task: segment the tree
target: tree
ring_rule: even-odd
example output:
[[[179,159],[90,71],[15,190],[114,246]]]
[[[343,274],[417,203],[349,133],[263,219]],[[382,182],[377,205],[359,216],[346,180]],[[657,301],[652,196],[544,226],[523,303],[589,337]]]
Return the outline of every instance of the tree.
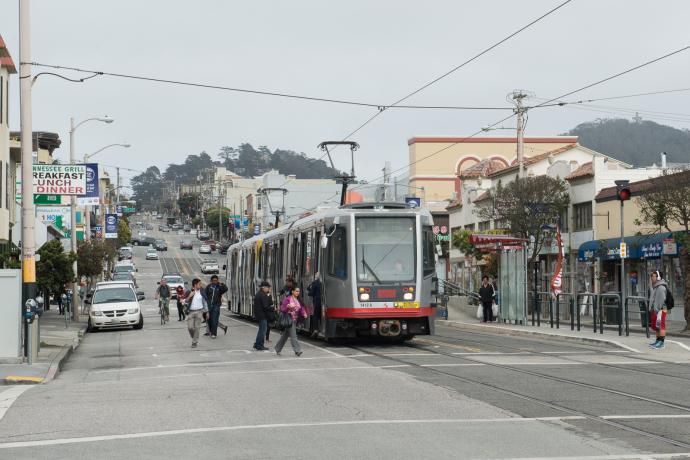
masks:
[[[194,193],[192,194],[185,194],[181,196],[178,200],[178,206],[182,213],[187,215],[192,218],[196,217],[199,211],[198,206],[199,198],[199,194]]]
[[[133,177],[130,181],[132,188],[134,192],[133,197],[140,204],[142,209],[153,206],[162,201],[164,197],[164,182],[159,169],[155,166],[150,166],[145,172]]]
[[[206,212],[206,220],[207,224],[210,228],[217,229],[219,220],[219,211],[217,207],[211,207]],[[228,208],[222,208],[220,213],[220,217],[222,224],[223,234],[226,234],[229,226],[229,218],[232,214]],[[219,240],[221,237],[219,235]]]
[[[44,244],[37,252],[40,256],[40,260],[36,264],[37,286],[48,296],[52,294],[61,295],[64,291],[64,287],[66,283],[74,281],[75,276],[72,265],[76,258],[74,253],[65,253],[63,246],[59,240],[52,240]]]
[[[690,171],[667,171],[661,176],[652,180],[650,187],[642,191],[638,203],[640,207],[640,217],[637,221],[638,226],[641,222],[653,225],[656,231],[666,230],[673,233],[674,238],[679,244],[679,259],[683,284],[684,317],[686,321],[686,331],[690,329]],[[682,229],[679,231],[673,231],[678,228]]]
[[[117,243],[118,247],[126,246],[130,243],[131,239],[131,231],[128,224],[127,220],[123,218],[118,220],[118,234]]]
[[[533,249],[530,262],[534,262],[537,258],[546,238],[546,233],[550,227],[559,222],[569,203],[569,196],[566,183],[562,179],[545,176],[540,176],[517,179],[504,186],[500,183],[492,193],[493,206],[479,207],[474,212],[484,220],[497,220],[506,223],[513,236],[526,239],[534,238]]]
[[[79,276],[96,277],[102,273],[104,268],[104,264],[110,262],[114,256],[114,251],[111,245],[103,241],[93,239],[78,243],[77,259]]]

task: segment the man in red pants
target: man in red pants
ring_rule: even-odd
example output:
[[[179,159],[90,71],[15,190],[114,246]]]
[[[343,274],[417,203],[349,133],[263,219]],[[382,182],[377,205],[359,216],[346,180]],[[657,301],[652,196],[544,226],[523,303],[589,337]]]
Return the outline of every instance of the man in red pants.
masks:
[[[651,275],[651,285],[649,302],[650,308],[650,320],[652,329],[656,331],[656,341],[650,344],[650,348],[657,349],[663,349],[665,346],[667,308],[666,301],[668,286],[665,280],[663,280],[663,273],[655,269]]]

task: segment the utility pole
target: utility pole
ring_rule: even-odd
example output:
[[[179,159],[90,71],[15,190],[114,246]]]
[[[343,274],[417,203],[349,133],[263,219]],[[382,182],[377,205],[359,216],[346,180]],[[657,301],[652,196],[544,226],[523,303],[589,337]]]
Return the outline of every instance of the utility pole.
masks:
[[[219,181],[218,200],[218,241],[220,245],[220,243],[222,239],[222,210],[221,206],[222,200],[222,195],[221,184]]]
[[[35,253],[36,249],[35,234],[35,209],[33,201],[33,176],[32,172],[33,160],[32,111],[31,91],[32,73],[30,46],[30,0],[20,0],[19,9],[20,31],[20,119],[22,194],[21,216],[22,226],[22,294],[22,308],[25,302],[36,297],[36,278]],[[31,362],[33,357],[29,355],[29,348],[28,325],[25,321],[24,337],[25,343],[25,355]]]
[[[244,196],[240,195],[240,233],[239,242],[242,242],[244,239],[244,223],[243,202],[243,197]]]
[[[116,200],[115,207],[116,205],[116,208],[120,201],[119,195],[120,191],[120,168],[116,166]]]
[[[511,97],[516,105],[515,112],[517,116],[517,160],[519,168],[518,177],[520,179],[524,178],[524,116],[526,109],[523,105],[523,101],[528,95],[525,91],[519,90],[514,90]]]
[[[75,280],[72,286],[72,321],[79,322],[78,305],[78,290],[79,286],[78,267],[76,259],[74,260],[73,265]],[[71,195],[71,230],[70,234],[71,238],[71,248],[75,255],[77,254],[76,220],[76,195]],[[69,133],[70,139],[70,164],[75,164],[75,158],[74,133],[75,129],[74,118],[70,116],[70,129]]]

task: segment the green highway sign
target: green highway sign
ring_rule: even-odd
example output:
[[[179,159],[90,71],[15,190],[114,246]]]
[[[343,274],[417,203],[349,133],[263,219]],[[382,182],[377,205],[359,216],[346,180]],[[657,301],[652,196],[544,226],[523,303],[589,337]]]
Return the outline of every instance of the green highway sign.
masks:
[[[34,194],[34,204],[41,205],[61,205],[61,195]]]
[[[123,207],[122,210],[125,213],[132,213],[136,212],[136,208],[132,207]]]

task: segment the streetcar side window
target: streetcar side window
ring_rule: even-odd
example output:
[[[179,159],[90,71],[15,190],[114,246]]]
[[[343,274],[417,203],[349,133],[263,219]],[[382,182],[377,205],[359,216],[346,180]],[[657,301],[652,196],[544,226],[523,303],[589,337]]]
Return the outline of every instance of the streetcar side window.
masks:
[[[338,226],[329,240],[329,250],[328,273],[332,276],[343,279],[347,279],[347,242],[345,229]]]
[[[423,262],[423,275],[428,276],[434,273],[436,261],[435,260],[435,252],[434,235],[431,227],[424,227],[422,233],[423,243],[422,248],[423,256],[422,254]]]

